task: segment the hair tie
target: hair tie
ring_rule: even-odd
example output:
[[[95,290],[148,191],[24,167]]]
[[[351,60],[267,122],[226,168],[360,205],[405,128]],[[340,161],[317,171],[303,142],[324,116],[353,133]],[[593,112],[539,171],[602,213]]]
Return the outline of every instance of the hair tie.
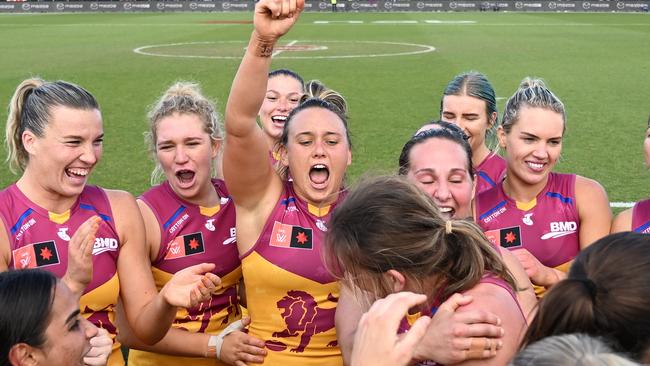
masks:
[[[445,224],[446,232],[446,234],[451,234],[453,231],[452,222],[451,220],[447,220]]]

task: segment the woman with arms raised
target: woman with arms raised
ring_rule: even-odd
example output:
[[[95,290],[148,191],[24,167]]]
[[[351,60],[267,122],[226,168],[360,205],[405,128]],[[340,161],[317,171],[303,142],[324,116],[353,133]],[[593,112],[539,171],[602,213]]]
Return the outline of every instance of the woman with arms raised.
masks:
[[[241,255],[248,310],[251,318],[249,334],[265,340],[268,352],[263,364],[274,365],[340,365],[342,361],[334,327],[334,316],[338,294],[338,284],[322,263],[321,255],[323,240],[331,212],[342,198],[341,190],[346,170],[351,161],[351,150],[346,117],[339,108],[326,100],[308,98],[288,115],[280,140],[281,174],[269,162],[269,148],[263,131],[255,122],[265,95],[267,77],[275,43],[293,26],[304,6],[304,0],[261,0],[256,4],[253,33],[233,83],[226,110],[226,139],[224,155],[224,177],[236,207],[237,221],[237,244]],[[287,180],[287,169],[291,173],[292,181]]]

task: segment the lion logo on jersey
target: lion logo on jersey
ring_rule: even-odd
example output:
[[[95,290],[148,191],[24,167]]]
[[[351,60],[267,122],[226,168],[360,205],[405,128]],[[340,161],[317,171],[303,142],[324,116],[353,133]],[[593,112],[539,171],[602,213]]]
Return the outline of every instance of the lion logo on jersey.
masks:
[[[290,350],[291,352],[302,353],[314,335],[333,329],[335,325],[334,321],[335,307],[330,309],[323,308],[319,308],[313,296],[304,291],[292,290],[287,293],[287,295],[277,302],[277,308],[283,311],[281,315],[286,325],[286,329],[280,332],[274,332],[273,337],[283,338],[300,336],[300,342],[299,346]],[[328,300],[336,303],[338,299],[331,294],[328,294]],[[336,340],[329,343],[327,347],[334,347],[338,345]]]

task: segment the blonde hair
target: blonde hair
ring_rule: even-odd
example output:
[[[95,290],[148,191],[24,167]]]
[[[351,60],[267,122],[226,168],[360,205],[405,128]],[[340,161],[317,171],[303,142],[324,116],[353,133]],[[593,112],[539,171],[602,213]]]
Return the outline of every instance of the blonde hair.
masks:
[[[204,131],[209,135],[212,142],[222,141],[224,137],[224,132],[221,119],[216,110],[214,103],[203,95],[198,84],[184,81],[180,81],[175,83],[165,91],[148,113],[148,117],[150,130],[145,133],[145,140],[153,159],[156,165],[151,174],[151,184],[154,185],[164,180],[164,172],[156,156],[157,149],[156,144],[158,123],[164,118],[172,115],[176,113],[181,114],[193,114],[198,116],[203,123]],[[221,161],[218,156],[211,169],[213,177],[220,169],[219,165]]]
[[[31,78],[23,81],[19,84],[11,98],[6,126],[5,143],[7,154],[6,160],[12,173],[16,174],[25,170],[30,157],[22,144],[22,134],[26,131],[30,131],[38,137],[43,137],[51,115],[51,109],[55,107],[60,106],[83,110],[99,109],[99,105],[93,95],[86,90],[77,85],[63,81],[48,82],[39,78]]]
[[[503,279],[515,288],[514,279],[495,250],[474,222],[463,220],[448,221],[443,218],[434,202],[416,186],[403,177],[393,176],[363,179],[357,186],[335,210],[328,226],[325,250],[325,262],[332,273],[351,289],[358,288],[380,298],[393,292],[392,285],[386,282],[384,273],[395,269],[421,288],[415,290],[443,300],[455,293],[467,290],[476,285],[486,273],[490,273]]]
[[[564,126],[563,131],[566,130],[566,114],[564,105],[558,97],[547,88],[543,80],[536,78],[525,77],[522,81],[517,91],[508,99],[503,114],[501,125],[504,131],[507,133],[511,132],[512,127],[519,119],[520,110],[525,107],[540,108],[552,111],[561,114]]]

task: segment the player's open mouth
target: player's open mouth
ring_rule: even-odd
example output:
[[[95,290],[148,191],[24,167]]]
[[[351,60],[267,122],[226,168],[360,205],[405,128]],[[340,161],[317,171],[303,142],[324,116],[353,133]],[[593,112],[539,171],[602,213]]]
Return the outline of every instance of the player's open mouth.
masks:
[[[283,128],[285,123],[286,123],[287,117],[288,116],[278,115],[276,116],[272,116],[271,119],[275,127]]]
[[[81,181],[85,182],[86,177],[88,176],[90,172],[90,168],[66,168],[65,171],[66,176],[76,181]]]
[[[329,178],[330,174],[329,173],[329,169],[326,165],[322,164],[315,164],[310,168],[309,173],[309,178],[311,182],[313,187],[317,189],[324,189],[327,185]]]
[[[526,161],[526,163],[529,168],[535,172],[542,172],[544,169],[546,165],[546,163],[542,163],[529,161]]]
[[[184,169],[185,170],[180,170],[176,172],[176,176],[181,186],[186,187],[192,184],[194,180],[195,174],[195,172],[190,170]]]
[[[454,217],[455,211],[452,207],[444,206],[438,206],[439,209],[443,217],[450,219]]]

